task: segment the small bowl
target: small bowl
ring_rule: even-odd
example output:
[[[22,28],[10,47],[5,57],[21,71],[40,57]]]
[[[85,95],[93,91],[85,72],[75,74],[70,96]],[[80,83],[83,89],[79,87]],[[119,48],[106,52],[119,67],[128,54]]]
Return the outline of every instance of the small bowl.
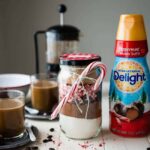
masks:
[[[30,85],[31,81],[30,80],[30,76],[25,74],[0,74],[0,90],[4,90],[13,89],[23,91],[25,95],[27,95]]]

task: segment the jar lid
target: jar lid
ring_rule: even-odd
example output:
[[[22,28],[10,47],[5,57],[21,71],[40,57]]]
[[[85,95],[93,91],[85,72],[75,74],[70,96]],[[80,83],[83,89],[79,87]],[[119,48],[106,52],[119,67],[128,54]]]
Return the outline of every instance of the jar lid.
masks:
[[[70,54],[64,54],[61,56],[60,57],[60,65],[64,65],[75,66],[85,66],[89,64],[94,61],[101,61],[101,57],[99,55],[91,53],[74,53]]]
[[[80,31],[77,27],[69,25],[62,25],[64,26],[60,25],[56,25],[54,26],[53,26],[47,29],[47,32],[51,32],[51,33],[55,34],[56,38],[56,40],[61,40],[59,41],[63,40],[61,41],[65,40],[72,41],[74,40],[79,41]]]

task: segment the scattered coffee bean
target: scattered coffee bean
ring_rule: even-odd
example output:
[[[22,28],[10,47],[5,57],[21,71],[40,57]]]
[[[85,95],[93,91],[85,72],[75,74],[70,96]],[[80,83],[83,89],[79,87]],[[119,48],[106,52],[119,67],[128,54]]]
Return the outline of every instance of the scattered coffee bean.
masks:
[[[48,135],[50,136],[47,136],[47,139],[50,141],[54,141],[52,140],[53,136],[52,135]]]
[[[32,146],[31,149],[34,150],[38,150],[38,146]]]
[[[51,127],[50,132],[54,132],[55,130],[56,129],[52,128]]]
[[[56,150],[53,148],[49,148],[49,150]]]
[[[46,143],[50,141],[48,139],[44,139],[43,142],[44,143]]]
[[[48,135],[46,140],[45,138],[43,141],[43,143],[51,142],[54,142],[52,138],[54,137],[52,135]]]

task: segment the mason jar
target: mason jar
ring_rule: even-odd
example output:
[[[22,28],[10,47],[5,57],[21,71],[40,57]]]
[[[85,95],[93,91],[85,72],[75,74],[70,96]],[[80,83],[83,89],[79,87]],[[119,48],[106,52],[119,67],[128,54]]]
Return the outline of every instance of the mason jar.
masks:
[[[89,72],[87,76],[82,77],[78,86],[77,90],[67,101],[67,102],[62,108],[60,112],[60,121],[59,119],[61,129],[66,135],[67,137],[75,139],[86,139],[94,137],[98,135],[100,131],[101,127],[101,94],[102,90],[101,89],[101,84],[97,91],[92,90],[96,80],[100,73],[100,69],[96,68]],[[61,70],[58,76],[59,92],[59,101],[61,101],[70,91],[72,87],[76,82],[79,76],[86,67],[91,63],[95,61],[101,61],[101,57],[100,56],[95,54],[81,53],[75,53],[71,54],[64,54],[64,55],[60,57],[60,66]]]

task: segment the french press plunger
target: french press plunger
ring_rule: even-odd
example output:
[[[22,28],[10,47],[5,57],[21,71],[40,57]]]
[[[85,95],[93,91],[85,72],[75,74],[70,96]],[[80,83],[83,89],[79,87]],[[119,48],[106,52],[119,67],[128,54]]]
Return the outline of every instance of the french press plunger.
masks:
[[[44,34],[47,41],[46,43],[47,47],[46,52],[46,69],[48,73],[58,73],[60,69],[59,66],[59,56],[65,53],[70,53],[74,52],[78,49],[78,45],[79,41],[80,30],[74,26],[68,25],[64,25],[64,13],[65,13],[67,9],[65,5],[64,4],[60,4],[59,6],[60,20],[60,24],[58,25],[52,26],[47,29],[48,30],[42,31],[37,31],[34,35],[35,49],[36,73],[39,73],[39,54],[38,39],[38,35],[43,34]]]

